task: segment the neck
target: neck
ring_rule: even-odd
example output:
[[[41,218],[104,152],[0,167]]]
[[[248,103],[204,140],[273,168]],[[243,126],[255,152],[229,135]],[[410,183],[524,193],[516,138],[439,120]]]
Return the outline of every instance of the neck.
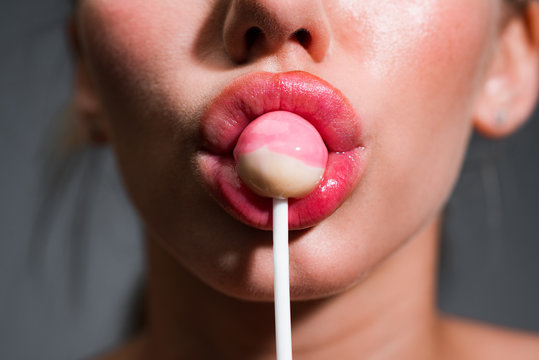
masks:
[[[294,359],[358,358],[359,354],[362,359],[432,359],[436,341],[437,316],[435,306],[435,283],[438,228],[439,221],[435,221],[382,263],[359,284],[342,294],[323,300],[292,303],[292,328]],[[155,240],[149,240],[149,314],[148,352],[153,358],[166,359],[244,359],[274,359],[273,303],[247,302],[231,298],[213,290],[194,277],[166,253]]]

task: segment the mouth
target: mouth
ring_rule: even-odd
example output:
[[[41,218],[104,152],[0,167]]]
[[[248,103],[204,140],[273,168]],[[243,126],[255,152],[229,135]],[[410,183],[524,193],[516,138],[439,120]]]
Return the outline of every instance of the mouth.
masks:
[[[311,227],[333,214],[347,198],[359,182],[365,166],[364,154],[365,150],[361,137],[361,120],[343,94],[329,83],[309,73],[296,71],[284,73],[270,73],[262,72],[252,73],[242,76],[231,83],[213,100],[201,119],[200,127],[201,147],[196,156],[197,163],[203,183],[218,203],[231,215],[245,224],[259,229],[268,230],[272,228],[272,199],[259,196],[252,192],[239,178],[233,156],[233,150],[242,131],[251,121],[268,112],[277,111],[286,111],[294,113],[309,121],[319,132],[328,149],[328,161],[324,175],[317,187],[306,197],[299,199],[289,199],[289,229],[296,230]]]

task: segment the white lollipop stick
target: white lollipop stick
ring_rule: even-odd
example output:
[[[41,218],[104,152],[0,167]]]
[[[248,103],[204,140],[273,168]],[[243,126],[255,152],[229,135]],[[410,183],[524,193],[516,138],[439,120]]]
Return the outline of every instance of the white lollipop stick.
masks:
[[[274,273],[275,324],[276,330],[276,344],[277,360],[292,360],[291,327],[290,302],[289,275],[288,229],[288,199],[273,198],[273,251]]]

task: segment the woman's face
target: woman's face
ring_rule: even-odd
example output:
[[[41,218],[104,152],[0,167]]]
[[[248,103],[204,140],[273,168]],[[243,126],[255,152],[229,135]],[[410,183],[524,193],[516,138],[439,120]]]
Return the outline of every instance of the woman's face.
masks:
[[[332,0],[306,1],[250,0],[219,1],[157,0],[82,0],[77,14],[83,59],[103,111],[102,122],[113,144],[129,193],[151,232],[185,268],[216,289],[239,298],[265,300],[273,298],[271,233],[262,229],[269,225],[269,203],[245,195],[230,165],[230,145],[241,126],[231,116],[250,118],[273,107],[274,96],[287,97],[294,112],[307,111],[311,117],[329,107],[336,117],[354,112],[343,121],[325,114],[318,121],[338,128],[332,136],[352,134],[346,149],[328,145],[336,159],[343,150],[351,151],[341,170],[335,159],[333,177],[328,178],[312,203],[324,209],[317,212],[297,201],[291,219],[292,231],[290,245],[292,298],[315,298],[337,293],[351,287],[368,271],[412,237],[438,215],[455,181],[471,129],[471,120],[495,44],[500,8],[490,0]],[[269,75],[299,70],[306,73]],[[278,90],[266,90],[278,82]]]

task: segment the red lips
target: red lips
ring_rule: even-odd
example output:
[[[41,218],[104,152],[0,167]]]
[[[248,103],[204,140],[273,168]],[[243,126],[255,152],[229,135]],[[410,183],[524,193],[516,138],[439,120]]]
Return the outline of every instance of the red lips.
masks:
[[[241,77],[225,88],[222,92],[210,105],[201,120],[201,136],[203,147],[197,155],[198,164],[203,181],[213,196],[229,213],[248,225],[262,229],[272,229],[272,200],[255,195],[241,182],[236,172],[232,152],[239,136],[248,123],[264,113],[280,110],[296,113],[308,121],[318,130],[329,150],[328,164],[323,178],[316,189],[304,199],[289,199],[289,229],[300,229],[313,226],[333,213],[357,185],[364,166],[362,155],[364,149],[361,140],[360,119],[341,92],[323,80],[305,72],[275,73],[252,73]]]

